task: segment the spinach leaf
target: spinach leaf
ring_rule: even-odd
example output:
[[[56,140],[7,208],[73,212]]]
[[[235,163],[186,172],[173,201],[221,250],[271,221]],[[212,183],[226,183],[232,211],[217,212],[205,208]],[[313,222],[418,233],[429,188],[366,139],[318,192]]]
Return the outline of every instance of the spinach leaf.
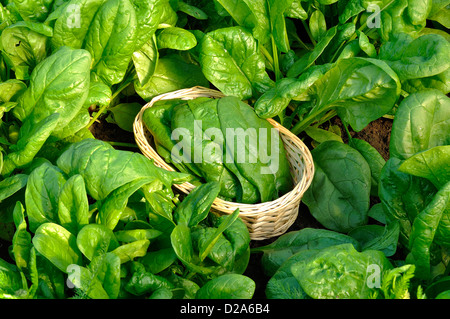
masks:
[[[208,33],[203,37],[200,43],[200,63],[204,74],[207,79],[221,91],[226,95],[231,95],[239,97],[241,99],[246,99],[266,90],[273,85],[272,81],[266,72],[264,61],[258,49],[256,41],[250,33],[241,27],[232,27],[215,30]]]
[[[450,145],[446,145],[444,146],[437,146],[425,151],[417,153],[403,162],[399,168],[399,171],[413,175],[426,178],[431,181],[436,188],[439,189],[445,185],[446,183],[450,181],[450,170],[447,168],[450,167]]]
[[[84,48],[92,54],[92,72],[110,86],[118,83],[122,81],[127,70],[132,54],[135,50],[136,29],[137,23],[135,10],[129,0],[109,0],[102,5],[97,12],[92,20],[91,25],[86,35]]]
[[[365,299],[376,289],[371,281],[371,267],[379,267],[380,274],[384,271],[392,268],[392,266],[382,252],[374,250],[365,251],[360,253],[350,243],[326,248],[306,259],[294,264],[291,268],[292,272],[302,288],[308,296],[318,299],[325,298],[354,299],[352,298]],[[321,268],[321,272],[316,270]]]
[[[20,274],[17,270],[16,266],[11,264],[0,258],[0,296],[10,295],[14,295],[19,289],[22,289],[22,280]]]
[[[428,204],[436,193],[436,189],[433,184],[424,179],[400,172],[398,169],[403,162],[397,158],[391,157],[386,163],[381,172],[379,184],[379,197],[385,211],[390,219],[399,221],[400,225],[400,242],[407,246],[411,232],[411,227],[412,223],[416,217]]]
[[[265,273],[269,276],[273,276],[276,272],[290,257],[299,252],[308,250],[318,250],[335,245],[350,243],[355,246],[356,249],[360,250],[360,243],[353,238],[344,234],[338,233],[330,230],[324,229],[305,228],[298,231],[292,231],[282,235],[272,243],[268,245],[252,249],[252,253],[257,252],[263,252],[262,265]]]
[[[369,165],[371,173],[371,196],[378,196],[378,187],[381,171],[386,162],[377,150],[367,142],[363,140],[359,139],[351,138],[349,141],[349,145],[360,152],[361,154],[366,160]]]
[[[159,49],[163,49],[167,48],[172,49],[185,51],[191,49],[197,45],[197,41],[193,33],[181,28],[177,27],[169,27],[164,29],[158,33],[156,38],[157,40],[157,46]]]
[[[27,223],[25,219],[24,210],[23,205],[19,202],[17,202],[14,208],[13,214],[14,222],[16,229],[13,237],[12,244],[12,251],[17,267],[23,272],[26,268],[31,268],[30,259],[30,250],[32,246],[31,241],[31,234],[27,230]]]
[[[333,27],[326,31],[326,32],[321,39],[317,44],[312,51],[308,52],[299,59],[293,63],[293,64],[289,69],[287,73],[287,77],[296,77],[313,65],[315,61],[319,58],[326,48],[330,43],[337,33],[337,27]]]
[[[256,286],[255,282],[248,277],[242,275],[236,274],[225,274],[209,281],[197,291],[196,298],[201,299],[251,299],[254,293]]]
[[[50,11],[53,1],[51,0],[40,0],[36,1],[26,0],[22,1],[18,0],[11,1],[14,4],[16,9],[24,21],[37,21],[41,22],[44,21]]]
[[[429,34],[418,37],[403,48],[401,55],[396,54],[398,58],[391,60],[385,60],[388,65],[396,72],[400,80],[406,80],[433,76],[441,73],[447,70],[450,66],[450,62],[446,59],[450,54],[450,43],[442,36],[435,34]]]
[[[3,55],[7,63],[11,66],[15,73],[17,79],[28,80],[34,68],[47,57],[47,37],[26,27],[15,24],[1,31],[1,42]]]
[[[211,275],[217,271],[218,266],[210,267],[206,267],[200,264],[199,257],[194,254],[194,248],[193,248],[191,231],[188,226],[182,225],[177,225],[173,230],[170,236],[172,246],[178,258],[188,270],[204,275]]]
[[[199,186],[194,189],[181,203],[176,209],[174,213],[174,219],[177,224],[182,224],[191,227],[195,226],[207,217],[213,202],[218,195],[220,190],[219,183],[211,182]]]
[[[79,174],[83,177],[86,184],[87,193],[97,200],[105,198],[115,189],[139,178],[148,177],[152,179],[152,190],[162,189],[164,186],[170,188],[172,183],[187,180],[188,175],[180,173],[172,173],[156,167],[154,164],[141,154],[125,151],[116,150],[110,145],[100,140],[86,139],[76,143],[72,144],[57,160],[58,167],[69,176]],[[107,169],[99,171],[97,167],[107,164]]]
[[[185,88],[196,86],[208,87],[208,82],[203,74],[201,69],[195,64],[187,62],[180,57],[175,55],[169,55],[159,59],[155,71],[146,83],[141,85],[140,83],[134,82],[135,89],[139,96],[143,98],[144,100],[149,101],[154,97],[161,94]]]
[[[342,232],[346,232],[357,226],[361,226],[367,223],[367,219],[370,199],[371,177],[370,168],[363,156],[357,151],[345,144],[335,141],[326,141],[313,150],[312,153],[316,170],[313,181],[309,189],[305,193],[303,200],[310,210],[312,215],[323,225],[329,229]],[[333,206],[328,204],[333,202]]]
[[[320,249],[309,249],[305,250],[301,250],[290,257],[278,268],[273,276],[269,279],[265,291],[267,299],[308,299],[309,297],[302,288],[297,280],[294,276],[291,269],[294,265],[310,258],[320,252]]]
[[[141,239],[143,240],[139,240],[126,244],[124,244],[118,247],[111,252],[115,254],[120,258],[120,263],[122,264],[132,260],[135,258],[145,256],[147,252],[147,250],[150,244],[150,241],[146,239]]]
[[[390,156],[402,159],[406,159],[419,152],[424,151],[435,146],[446,145],[450,144],[450,137],[447,133],[450,121],[450,109],[449,98],[439,91],[435,90],[427,90],[413,93],[412,93],[401,102],[396,113],[393,124],[390,143]]]
[[[73,234],[76,235],[83,227],[89,223],[89,205],[83,178],[79,175],[74,175],[67,180],[62,187],[59,194],[58,205],[58,218],[61,225]]]
[[[99,9],[108,0],[69,0],[66,6],[59,7],[61,11],[54,24],[54,33],[51,39],[51,43],[53,50],[63,46],[68,46],[77,49],[84,48],[85,38],[92,24],[94,17]]]
[[[46,258],[62,272],[67,273],[70,265],[75,264],[82,264],[82,257],[81,253],[78,249],[76,242],[76,237],[60,225],[53,223],[44,223],[38,227],[32,240],[35,249]]]
[[[395,221],[385,226],[375,225],[368,225],[357,227],[351,230],[348,235],[356,239],[361,245],[362,251],[369,250],[375,250],[382,251],[386,257],[390,257],[396,253],[400,229],[400,224],[396,221]]]
[[[133,62],[139,82],[140,86],[144,87],[152,77],[156,69],[159,57],[159,53],[158,49],[156,45],[156,37],[152,37],[149,41],[143,44],[140,49],[134,52],[132,58]]]
[[[127,283],[125,287],[126,290],[134,295],[139,296],[156,291],[161,288],[172,289],[174,288],[173,284],[165,278],[146,271],[145,270],[144,266],[136,262],[133,262],[133,274],[130,279]]]
[[[335,109],[342,120],[350,124],[355,131],[360,131],[368,124],[391,110],[398,98],[400,93],[400,82],[396,74],[383,62],[375,59],[355,57],[338,61],[327,73],[314,83],[311,89],[311,94],[315,102],[314,106],[308,115],[301,121],[295,125],[292,131],[297,134],[301,132],[321,114],[331,109]]]
[[[79,250],[90,260],[92,260],[96,257],[100,256],[108,251],[112,251],[120,246],[112,231],[108,228],[102,225],[98,224],[88,224],[81,229],[78,233],[76,237],[76,243]]]
[[[269,201],[279,197],[292,189],[292,182],[289,167],[284,148],[278,135],[273,135],[273,127],[266,121],[257,117],[254,111],[246,104],[233,97],[226,97],[219,100],[217,106],[217,110],[223,136],[227,136],[227,130],[234,129],[235,132],[241,132],[244,127],[247,131],[243,134],[239,133],[234,136],[225,139],[227,154],[226,162],[230,160],[227,156],[231,155],[242,176],[255,186],[259,194],[261,202]],[[249,160],[242,160],[242,149],[237,149],[243,144],[245,148],[244,156],[248,156]],[[253,142],[245,143],[247,133],[252,141],[258,141],[256,146]],[[250,156],[259,153],[254,164],[250,159]],[[269,151],[271,156],[279,154],[278,156],[268,159]],[[276,150],[275,154],[271,153]]]
[[[49,116],[33,126],[29,120],[26,120],[24,124],[20,129],[19,138],[16,144],[11,145],[10,151],[5,158],[2,169],[2,174],[7,175],[13,172],[14,169],[18,168],[22,168],[31,163],[34,158],[52,133],[57,125],[60,117],[58,113],[56,113]]]
[[[254,105],[255,111],[258,116],[262,118],[271,118],[281,113],[288,105],[291,101],[304,93],[327,71],[325,68],[313,66],[296,79],[287,77],[276,82],[275,87],[271,88],[260,96]]]
[[[433,241],[441,219],[444,215],[448,215],[450,207],[449,201],[450,199],[450,182],[448,182],[438,191],[431,202],[426,206],[424,210],[419,213],[413,222],[409,244],[410,252],[406,258],[407,262],[412,263],[416,265],[416,275],[420,278],[426,279],[431,276],[430,261],[430,252]]]
[[[120,219],[122,214],[126,207],[129,199],[136,191],[144,186],[144,185],[153,183],[154,179],[151,177],[144,177],[136,179],[117,188],[111,192],[101,204],[99,208],[98,219],[98,223],[106,226],[112,230],[116,227]]]
[[[58,223],[58,205],[59,195],[66,181],[64,174],[56,167],[51,164],[45,163],[32,171],[28,179],[25,194],[25,202],[30,229],[33,233],[41,224],[48,223]]]
[[[76,132],[68,132],[64,129],[69,123],[80,111],[88,95],[90,79],[89,73],[91,61],[91,56],[86,50],[75,50],[63,47],[46,59],[36,67],[31,75],[30,84],[28,88],[18,100],[19,104],[13,110],[14,115],[21,121],[28,120],[31,127],[54,113],[59,113],[58,128],[52,132],[52,135],[63,138]]]
[[[383,10],[380,14],[381,22],[378,31],[383,41],[389,41],[391,36],[402,32],[410,34],[413,36],[418,34],[426,25],[426,20],[422,14],[420,21],[416,21],[412,22],[409,10],[409,0],[397,0],[389,3],[388,7]],[[423,2],[418,5],[422,5]]]

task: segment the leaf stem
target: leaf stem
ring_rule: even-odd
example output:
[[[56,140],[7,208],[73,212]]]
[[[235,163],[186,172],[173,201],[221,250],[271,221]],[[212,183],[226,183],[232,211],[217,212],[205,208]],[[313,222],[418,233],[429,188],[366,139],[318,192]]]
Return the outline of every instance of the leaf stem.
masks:
[[[273,65],[275,74],[275,78],[277,82],[279,80],[283,77],[281,73],[279,65],[278,52],[273,35],[271,35],[272,44],[273,58]]]
[[[319,116],[321,112],[314,112],[316,113],[311,113],[305,118],[301,121],[296,124],[291,131],[293,134],[297,135],[304,131],[310,124],[314,122],[315,119]]]
[[[135,144],[131,143],[120,142],[112,141],[104,141],[107,143],[111,145],[111,146],[124,147],[133,148],[137,148],[139,147]]]
[[[273,71],[274,69],[274,61],[272,57],[266,48],[262,45],[260,45],[260,50],[263,54],[265,58],[266,58],[269,65],[272,69]]]
[[[120,93],[122,91],[131,83],[130,79],[129,81],[125,81],[114,93],[111,97],[110,103],[108,104],[102,105],[98,112],[95,114],[89,123],[86,128],[90,128],[96,121],[101,114],[103,114],[110,105],[111,103]]]
[[[302,23],[310,39],[312,44],[314,45],[312,46],[316,46],[316,42],[313,37],[308,26],[305,21],[306,20],[302,20]]]

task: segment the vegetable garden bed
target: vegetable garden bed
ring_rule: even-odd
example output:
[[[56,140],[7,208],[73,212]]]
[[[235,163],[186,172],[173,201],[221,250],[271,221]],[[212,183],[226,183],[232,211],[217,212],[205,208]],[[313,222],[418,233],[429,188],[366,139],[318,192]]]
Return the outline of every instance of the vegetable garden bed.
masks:
[[[375,1],[225,0],[101,0],[33,1],[0,0],[0,169],[0,299],[103,298],[252,298],[295,299],[350,298],[355,299],[450,298],[450,84],[449,1],[379,0]],[[176,165],[178,173],[160,169],[138,151],[132,124],[141,108],[155,96],[194,86],[213,88],[228,96],[221,101],[176,102],[165,110],[164,134],[157,136],[162,154],[175,141],[166,138],[182,122],[201,115],[211,128],[256,128],[268,126],[262,119],[274,119],[306,143],[314,158],[315,176],[303,196],[298,217],[285,234],[264,240],[252,241],[246,225],[239,217],[239,210],[220,216],[209,211],[216,197],[248,202],[269,201],[286,192],[288,168],[260,179],[234,157],[231,165],[184,165]],[[186,195],[172,185],[195,180],[196,189]],[[218,170],[232,182],[226,184],[207,172]],[[152,122],[157,124],[158,114],[153,114]]]

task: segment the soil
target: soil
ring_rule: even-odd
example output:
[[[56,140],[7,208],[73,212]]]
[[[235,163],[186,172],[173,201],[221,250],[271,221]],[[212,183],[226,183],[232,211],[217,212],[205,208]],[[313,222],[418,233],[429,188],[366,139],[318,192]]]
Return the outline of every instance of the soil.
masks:
[[[360,132],[349,131],[352,137],[362,139],[370,143],[387,160],[389,157],[389,145],[392,120],[381,118],[370,124]],[[116,125],[103,120],[96,123],[91,127],[91,131],[96,138],[104,141],[134,144],[135,142],[133,133],[122,130]],[[248,267],[244,274],[248,276],[254,280],[256,284],[256,290],[254,296],[255,299],[265,299],[265,288],[269,277],[264,274],[261,265],[261,260],[262,254],[256,253],[251,255]],[[322,228],[322,226],[314,219],[305,204],[301,203],[299,209],[299,216],[287,231],[296,231],[307,227],[316,228]],[[10,261],[8,250],[10,243],[0,238],[0,257]],[[336,125],[340,126],[342,132],[341,136],[346,143],[348,140],[340,119],[335,117],[322,127],[326,129],[330,125]],[[259,241],[252,241],[250,244],[251,248],[263,246],[272,243],[276,238]],[[117,148],[127,150],[138,151],[137,147],[121,146],[117,146]],[[377,201],[373,198],[372,205]],[[304,142],[309,146],[307,141]]]

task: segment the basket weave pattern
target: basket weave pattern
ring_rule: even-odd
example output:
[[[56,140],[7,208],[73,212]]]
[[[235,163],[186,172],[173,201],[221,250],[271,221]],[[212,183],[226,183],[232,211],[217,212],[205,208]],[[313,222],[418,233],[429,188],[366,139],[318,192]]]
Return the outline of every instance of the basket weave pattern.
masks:
[[[231,202],[216,198],[211,208],[214,213],[221,215],[230,214],[239,208],[241,218],[247,226],[252,240],[262,240],[281,235],[287,231],[297,218],[300,201],[304,193],[311,183],[314,173],[314,166],[310,151],[299,138],[274,120],[268,119],[269,123],[279,131],[286,151],[286,155],[290,165],[291,173],[295,186],[292,191],[273,201],[254,204],[246,204]],[[143,114],[146,109],[153,106],[158,100],[181,99],[187,100],[202,97],[220,98],[224,96],[221,92],[201,87],[193,87],[163,94],[155,97],[143,107],[136,117],[133,126],[135,140],[142,153],[147,157],[154,160],[155,165],[173,172],[174,168],[165,162],[151,145],[153,138],[145,126],[142,119]],[[186,195],[196,187],[190,183],[186,182],[175,186]]]

